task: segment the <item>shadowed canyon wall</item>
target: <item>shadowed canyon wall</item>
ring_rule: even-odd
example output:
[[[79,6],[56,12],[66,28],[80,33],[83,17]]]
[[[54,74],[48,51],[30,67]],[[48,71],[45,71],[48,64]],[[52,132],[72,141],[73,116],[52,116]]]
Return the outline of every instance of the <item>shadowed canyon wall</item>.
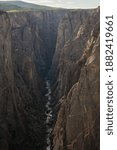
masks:
[[[0,12],[0,150],[46,150],[46,126],[45,122],[46,118],[45,113],[45,78],[49,78],[51,82],[52,94],[52,99],[54,114],[53,118],[55,123],[52,125],[54,129],[53,132],[53,150],[79,150],[99,150],[99,9],[94,9],[92,10],[54,10],[38,11],[16,12],[12,12],[8,14],[4,12]]]
[[[34,62],[33,57],[30,53],[30,50],[27,55],[26,52],[24,56],[20,48],[20,52],[16,57],[12,44],[16,41],[12,41],[12,25],[11,25],[9,16],[5,13],[1,13],[0,18],[0,26],[1,24],[0,33],[0,66],[1,70],[0,71],[0,108],[1,106],[0,113],[0,149],[3,150],[7,150],[11,149],[13,150],[17,148],[17,150],[22,149],[34,149],[40,146],[43,148],[44,142],[43,144],[44,139],[43,135],[45,130],[45,128],[43,124],[44,122],[44,112],[43,103],[44,102],[40,100],[43,100],[42,92],[42,83],[40,79],[39,75],[37,72],[36,66]],[[37,141],[40,139],[40,142]]]
[[[25,12],[10,13],[10,15],[12,26],[12,34],[13,40],[12,38],[14,53],[19,53],[16,51],[21,50],[22,50],[22,53],[28,53],[32,52],[32,56],[36,55],[35,56],[35,60],[34,58],[35,63],[38,67],[38,72],[44,75],[46,75],[46,74],[49,69],[51,65],[55,49],[57,36],[58,25],[61,19],[65,13],[67,11],[63,10],[59,11],[53,11],[55,10],[51,11]]]
[[[56,43],[57,30],[59,21],[64,14],[64,11],[59,12],[47,11],[43,11],[41,12],[18,12],[9,14],[1,12],[0,17],[0,26],[1,24],[0,33],[0,52],[1,50],[0,57],[1,64],[0,77],[0,93],[0,102],[1,110],[0,117],[1,115],[0,134],[1,139],[0,144],[1,150],[8,149],[12,150],[39,149],[45,149],[46,145],[45,136],[46,136],[45,115],[44,82],[44,78],[48,69],[50,67]]]

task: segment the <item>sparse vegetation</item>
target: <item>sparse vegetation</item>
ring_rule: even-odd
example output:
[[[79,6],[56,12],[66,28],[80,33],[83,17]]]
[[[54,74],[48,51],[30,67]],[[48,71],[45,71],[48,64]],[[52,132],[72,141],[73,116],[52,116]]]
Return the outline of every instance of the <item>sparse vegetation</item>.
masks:
[[[22,11],[32,11],[47,10],[54,10],[59,9],[61,8],[57,8],[45,6],[33,4],[19,1],[4,1],[6,2],[1,1],[0,4],[0,10],[11,12],[15,12],[19,11],[17,12]]]

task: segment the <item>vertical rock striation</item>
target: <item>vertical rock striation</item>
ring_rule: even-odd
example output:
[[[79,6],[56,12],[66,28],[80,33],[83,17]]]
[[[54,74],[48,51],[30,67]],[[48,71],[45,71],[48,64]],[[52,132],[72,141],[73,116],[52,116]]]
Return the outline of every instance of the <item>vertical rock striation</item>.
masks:
[[[60,11],[52,11],[20,12],[12,12],[8,14],[3,12],[0,13],[0,66],[0,108],[0,146],[1,150],[29,150],[46,149],[46,126],[45,122],[46,118],[45,111],[44,88],[44,84],[43,80],[51,64],[52,59],[56,43],[56,40],[58,24],[65,12],[64,9]]]
[[[44,75],[45,76],[49,69],[51,65],[53,56],[54,54],[56,44],[57,32],[58,25],[61,19],[64,15],[66,11],[65,10],[57,11],[52,10],[48,11],[44,11],[28,12],[24,12],[10,13],[10,15],[12,26],[13,48],[15,53],[17,54],[18,52],[16,51],[20,50],[21,51],[22,49],[22,53],[28,53],[32,52],[33,54],[31,55],[35,56],[35,62],[38,67],[38,72]]]
[[[0,108],[1,106],[0,113],[0,146],[1,150],[5,150],[16,149],[17,147],[17,150],[24,149],[22,150],[29,149],[35,149],[40,146],[43,148],[44,142],[44,137],[43,135],[45,130],[44,123],[44,113],[43,102],[41,102],[42,96],[41,87],[41,83],[39,75],[37,73],[36,66],[34,62],[33,58],[31,54],[27,55],[22,54],[22,52],[18,53],[19,57],[16,57],[16,56],[12,48],[12,40],[11,33],[12,35],[11,28],[10,19],[7,13],[1,12],[0,17],[0,73]],[[40,139],[39,141],[37,140]]]
[[[99,150],[99,93],[99,49],[100,51],[99,42],[100,44],[99,35],[99,9],[95,9],[92,13],[88,18],[85,23],[81,25],[77,33],[76,37],[66,44],[62,50],[62,54],[60,59],[61,65],[60,74],[59,81],[62,85],[58,89],[63,91],[64,96],[60,100],[60,107],[56,123],[54,130],[54,138],[53,140],[54,150],[65,150],[63,149],[72,150]],[[63,90],[69,88],[65,92]]]
[[[72,10],[67,13],[66,13],[64,17],[61,21],[59,25],[57,39],[55,54],[54,55],[52,65],[50,70],[51,78],[52,76],[53,86],[54,96],[58,98],[59,98],[63,95],[68,93],[68,92],[72,86],[77,80],[77,75],[71,79],[71,76],[74,75],[75,68],[74,66],[81,56],[86,45],[86,42],[88,38],[88,30],[86,36],[83,35],[83,25],[85,24],[86,20],[91,14],[94,10]],[[91,30],[87,28],[89,31]]]
[[[11,47],[10,26],[10,21],[8,15],[4,12],[0,12],[0,144],[1,150],[8,150],[9,133],[8,130],[6,122],[9,119],[8,116],[9,111],[13,108],[15,104],[14,103],[14,85],[12,81],[13,81],[12,63],[11,58]],[[12,102],[8,102],[8,97],[10,97],[10,101]],[[13,114],[13,109],[12,112]]]

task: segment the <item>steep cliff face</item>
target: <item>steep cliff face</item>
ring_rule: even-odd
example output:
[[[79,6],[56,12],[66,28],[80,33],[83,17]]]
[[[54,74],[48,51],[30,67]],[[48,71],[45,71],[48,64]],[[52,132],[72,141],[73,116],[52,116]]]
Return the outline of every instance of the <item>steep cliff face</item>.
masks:
[[[64,15],[65,11],[37,11],[35,12],[23,12],[9,13],[9,14],[1,12],[0,17],[1,26],[0,31],[0,40],[1,38],[0,48],[1,52],[0,57],[1,64],[0,62],[0,89],[1,87],[0,101],[1,105],[0,118],[1,125],[0,126],[0,144],[1,150],[16,150],[35,150],[40,148],[45,150],[46,144],[46,128],[45,119],[46,121],[45,111],[44,86],[43,77],[45,77],[48,70],[51,64],[52,59],[56,43],[56,40],[58,24],[63,15]]]
[[[83,35],[80,35],[80,40],[77,36],[79,29],[85,22],[87,17],[92,13],[92,10],[75,10],[67,12],[64,17],[61,21],[59,25],[57,39],[55,54],[54,55],[52,65],[50,71],[51,76],[52,74],[53,88],[55,96],[60,98],[60,97],[68,92],[70,88],[73,84],[75,82],[71,83],[70,82],[70,76],[73,74],[72,69],[75,63],[80,57],[82,53],[84,46],[85,48],[87,38],[88,38],[88,34],[86,35],[87,37],[86,36],[83,40]],[[78,54],[77,52],[78,50]],[[73,80],[75,80],[74,78]]]
[[[9,137],[8,130],[6,122],[7,119],[8,121],[8,117],[5,116],[9,114],[7,112],[11,109],[12,109],[14,102],[12,99],[14,96],[14,91],[13,87],[14,87],[12,80],[13,81],[12,63],[11,60],[11,49],[10,34],[10,30],[9,25],[10,27],[10,22],[7,14],[3,12],[0,12],[0,46],[0,70],[1,68],[0,75],[0,143],[1,149],[3,149],[7,150],[8,148],[8,139]],[[12,101],[9,107],[7,109],[7,107],[9,104],[7,100],[9,96],[10,97],[10,101]]]
[[[57,32],[58,25],[61,19],[65,13],[66,12],[65,10],[57,11],[52,10],[50,11],[43,11],[29,12],[11,13],[10,15],[12,26],[13,48],[16,55],[17,55],[18,51],[21,51],[22,49],[22,53],[32,53],[32,57],[35,56],[35,62],[38,67],[38,72],[44,75],[46,74],[50,67],[55,49],[56,44]]]
[[[33,150],[38,148],[45,149],[46,145],[45,142],[45,136],[46,132],[45,125],[45,108],[44,106],[45,102],[43,92],[44,94],[44,84],[43,80],[51,64],[51,62],[53,55],[56,43],[57,30],[58,24],[65,12],[63,11],[59,12],[49,11],[41,11],[39,12],[25,12],[9,13],[10,17],[12,29],[11,31],[12,35],[12,56],[14,72],[16,84],[19,90],[19,92],[21,96],[21,100],[23,101],[26,113],[27,113],[27,121],[26,123],[27,127],[26,134],[27,132],[29,137],[28,140],[29,148],[31,147]],[[29,141],[30,139],[30,143],[29,145]]]
[[[25,55],[25,58],[20,59],[13,53],[11,44],[12,44],[10,19],[7,13],[1,12],[0,17],[0,72],[0,108],[1,106],[0,113],[0,149],[3,150],[12,150],[17,148],[17,150],[22,149],[35,149],[40,146],[44,147],[44,141],[45,139],[43,135],[45,133],[44,118],[44,113],[43,102],[41,102],[42,97],[40,85],[40,78],[38,74],[37,75],[36,65],[34,64],[34,60],[32,59],[31,55]],[[21,75],[20,69],[21,69],[16,63],[16,59],[18,64],[22,65],[23,63],[25,70],[25,78],[22,73]],[[23,57],[23,53],[18,53],[20,54],[18,55]],[[37,140],[40,139],[40,141]]]
[[[62,50],[63,51],[60,59],[62,63],[61,66],[59,79],[62,85],[57,89],[61,89],[65,94],[60,100],[60,109],[58,113],[57,121],[54,130],[54,138],[53,142],[54,146],[53,150],[65,150],[63,149],[72,150],[99,150],[99,47],[99,10],[100,9],[93,11],[92,15],[88,17],[87,21],[80,27],[75,38],[72,41],[68,42]],[[68,88],[65,92],[63,91]]]

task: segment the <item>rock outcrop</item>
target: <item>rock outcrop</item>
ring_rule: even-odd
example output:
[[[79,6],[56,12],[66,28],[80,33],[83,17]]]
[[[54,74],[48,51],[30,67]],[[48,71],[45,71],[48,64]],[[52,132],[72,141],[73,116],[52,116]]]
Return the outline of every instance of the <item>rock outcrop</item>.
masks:
[[[99,65],[100,45],[99,47],[100,42],[99,37],[99,9],[95,9],[92,13],[80,27],[77,33],[76,37],[66,43],[62,51],[60,58],[60,68],[59,74],[60,74],[58,79],[61,85],[57,88],[59,89],[63,96],[60,100],[60,107],[56,123],[53,134],[54,139],[53,140],[53,144],[54,150],[65,150],[63,149],[72,150],[99,150],[99,119]]]

